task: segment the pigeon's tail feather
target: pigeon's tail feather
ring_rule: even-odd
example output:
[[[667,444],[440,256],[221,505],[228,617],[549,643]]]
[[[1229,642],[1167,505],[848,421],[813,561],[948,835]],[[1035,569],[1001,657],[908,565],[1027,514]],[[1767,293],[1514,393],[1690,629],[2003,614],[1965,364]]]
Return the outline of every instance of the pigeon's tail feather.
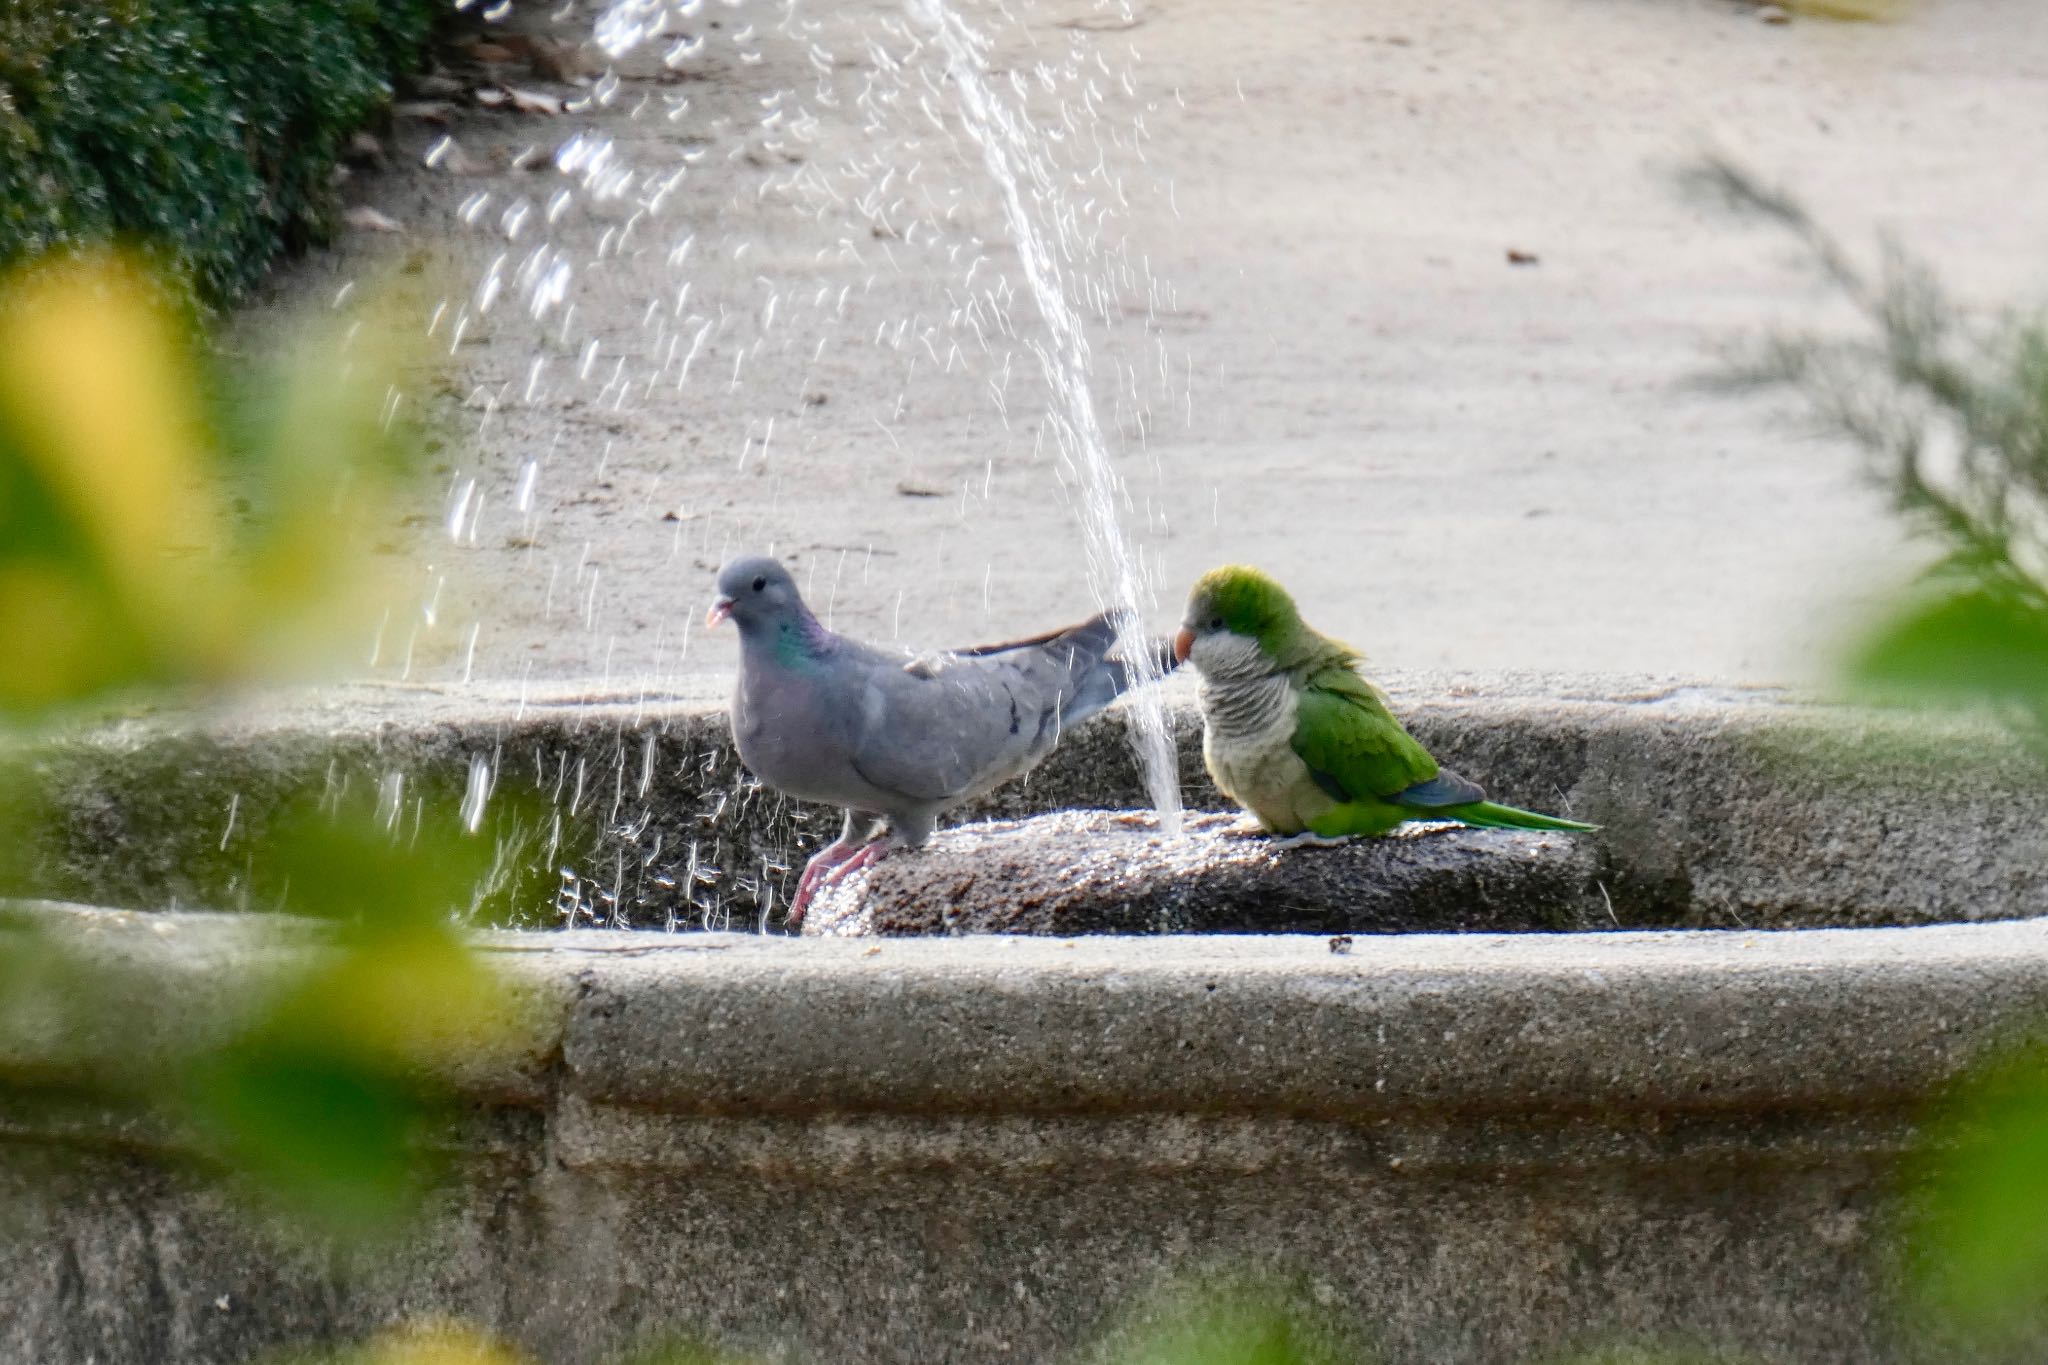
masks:
[[[1114,641],[1115,627],[1108,613],[1101,613],[1082,622],[1032,637],[986,645],[952,650],[952,654],[961,657],[982,658],[1025,649],[1042,648],[1056,645],[1070,647],[1082,655],[1106,653]]]
[[[1104,709],[1128,686],[1128,680],[1122,676],[1126,670],[1120,662],[1104,660],[1080,676],[1078,688],[1061,699],[1059,720],[1062,728],[1071,728]]]

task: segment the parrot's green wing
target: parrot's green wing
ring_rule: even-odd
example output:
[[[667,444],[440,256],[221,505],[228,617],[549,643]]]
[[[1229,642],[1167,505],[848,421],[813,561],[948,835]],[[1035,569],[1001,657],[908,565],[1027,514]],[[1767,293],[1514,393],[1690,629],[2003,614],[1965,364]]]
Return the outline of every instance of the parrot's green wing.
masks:
[[[1347,665],[1322,667],[1307,678],[1299,697],[1293,746],[1320,785],[1335,799],[1391,801],[1438,774],[1438,764],[1401,726],[1375,688]]]

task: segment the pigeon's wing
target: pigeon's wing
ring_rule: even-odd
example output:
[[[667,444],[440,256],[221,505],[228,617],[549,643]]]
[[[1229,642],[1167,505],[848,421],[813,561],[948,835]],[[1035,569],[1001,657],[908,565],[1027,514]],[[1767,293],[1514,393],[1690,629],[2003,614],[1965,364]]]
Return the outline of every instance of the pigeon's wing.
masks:
[[[1124,658],[1108,657],[1108,651],[1115,646],[1115,625],[1105,612],[1074,626],[1018,641],[949,651],[952,657],[987,659],[1035,651],[1048,655],[1070,671],[1060,721],[1063,726],[1075,725],[1100,711],[1147,676],[1146,672]],[[1149,676],[1160,679],[1178,667],[1172,636],[1157,636],[1144,642],[1142,648],[1150,663]]]
[[[1049,751],[1063,726],[1073,723],[1077,706],[1095,692],[1108,692],[1097,708],[1115,695],[1108,682],[1098,680],[1114,631],[1099,617],[1067,630],[1031,640],[915,659],[909,665],[870,663],[846,702],[855,714],[849,740],[853,765],[866,781],[911,801],[941,806],[972,796],[1026,770]]]
[[[1350,667],[1330,666],[1309,677],[1299,699],[1293,746],[1319,784],[1338,800],[1392,800],[1412,790],[1422,797],[1440,771],[1434,759],[1404,730],[1376,689]]]

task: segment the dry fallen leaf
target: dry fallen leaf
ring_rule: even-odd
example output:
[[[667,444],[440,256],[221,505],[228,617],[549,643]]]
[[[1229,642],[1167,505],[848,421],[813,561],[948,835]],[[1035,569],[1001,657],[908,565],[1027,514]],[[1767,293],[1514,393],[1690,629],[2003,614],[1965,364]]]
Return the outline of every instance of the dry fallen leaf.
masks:
[[[896,492],[901,496],[920,498],[937,498],[945,495],[943,490],[905,480],[896,484]]]
[[[453,104],[441,100],[402,101],[392,106],[392,114],[399,118],[413,118],[444,126],[450,122],[455,109]]]
[[[1141,11],[1122,16],[1095,14],[1057,22],[1055,26],[1064,29],[1095,32],[1114,32],[1131,30],[1145,22],[1147,15]]]
[[[453,175],[468,175],[480,173],[484,168],[473,158],[472,159],[452,136],[440,138],[423,156],[423,163],[430,169],[437,169]]]
[[[1803,16],[1848,22],[1890,23],[1905,20],[1911,8],[1911,0],[1789,0],[1789,9]]]
[[[443,99],[461,94],[466,88],[464,83],[443,72],[432,72],[409,77],[405,84],[410,93],[425,99]]]
[[[405,230],[398,221],[368,205],[355,205],[344,211],[343,220],[349,227],[361,230],[395,233]]]
[[[475,101],[481,106],[494,109],[510,108],[519,113],[554,115],[563,112],[564,100],[556,96],[505,86],[484,86],[474,92]]]
[[[1535,253],[1513,248],[1509,248],[1506,252],[1506,258],[1509,263],[1517,266],[1538,264],[1540,260],[1539,256]]]
[[[343,151],[343,159],[351,164],[367,166],[376,166],[381,164],[384,158],[384,150],[380,141],[373,135],[365,131],[358,131],[352,135]]]
[[[543,79],[563,83],[568,83],[591,74],[591,65],[577,44],[541,36],[528,39],[528,63],[534,74]]]
[[[553,115],[562,113],[563,101],[559,97],[510,87],[506,87],[513,109],[522,113]]]

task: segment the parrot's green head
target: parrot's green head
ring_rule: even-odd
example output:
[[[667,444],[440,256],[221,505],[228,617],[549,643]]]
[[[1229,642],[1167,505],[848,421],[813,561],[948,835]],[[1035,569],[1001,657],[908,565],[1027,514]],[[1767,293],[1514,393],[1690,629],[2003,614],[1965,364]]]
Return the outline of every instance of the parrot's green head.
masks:
[[[1193,587],[1174,650],[1178,659],[1192,662],[1206,676],[1215,677],[1251,672],[1270,672],[1275,665],[1286,662],[1289,649],[1304,627],[1292,598],[1274,579],[1256,568],[1229,564],[1204,574]]]

